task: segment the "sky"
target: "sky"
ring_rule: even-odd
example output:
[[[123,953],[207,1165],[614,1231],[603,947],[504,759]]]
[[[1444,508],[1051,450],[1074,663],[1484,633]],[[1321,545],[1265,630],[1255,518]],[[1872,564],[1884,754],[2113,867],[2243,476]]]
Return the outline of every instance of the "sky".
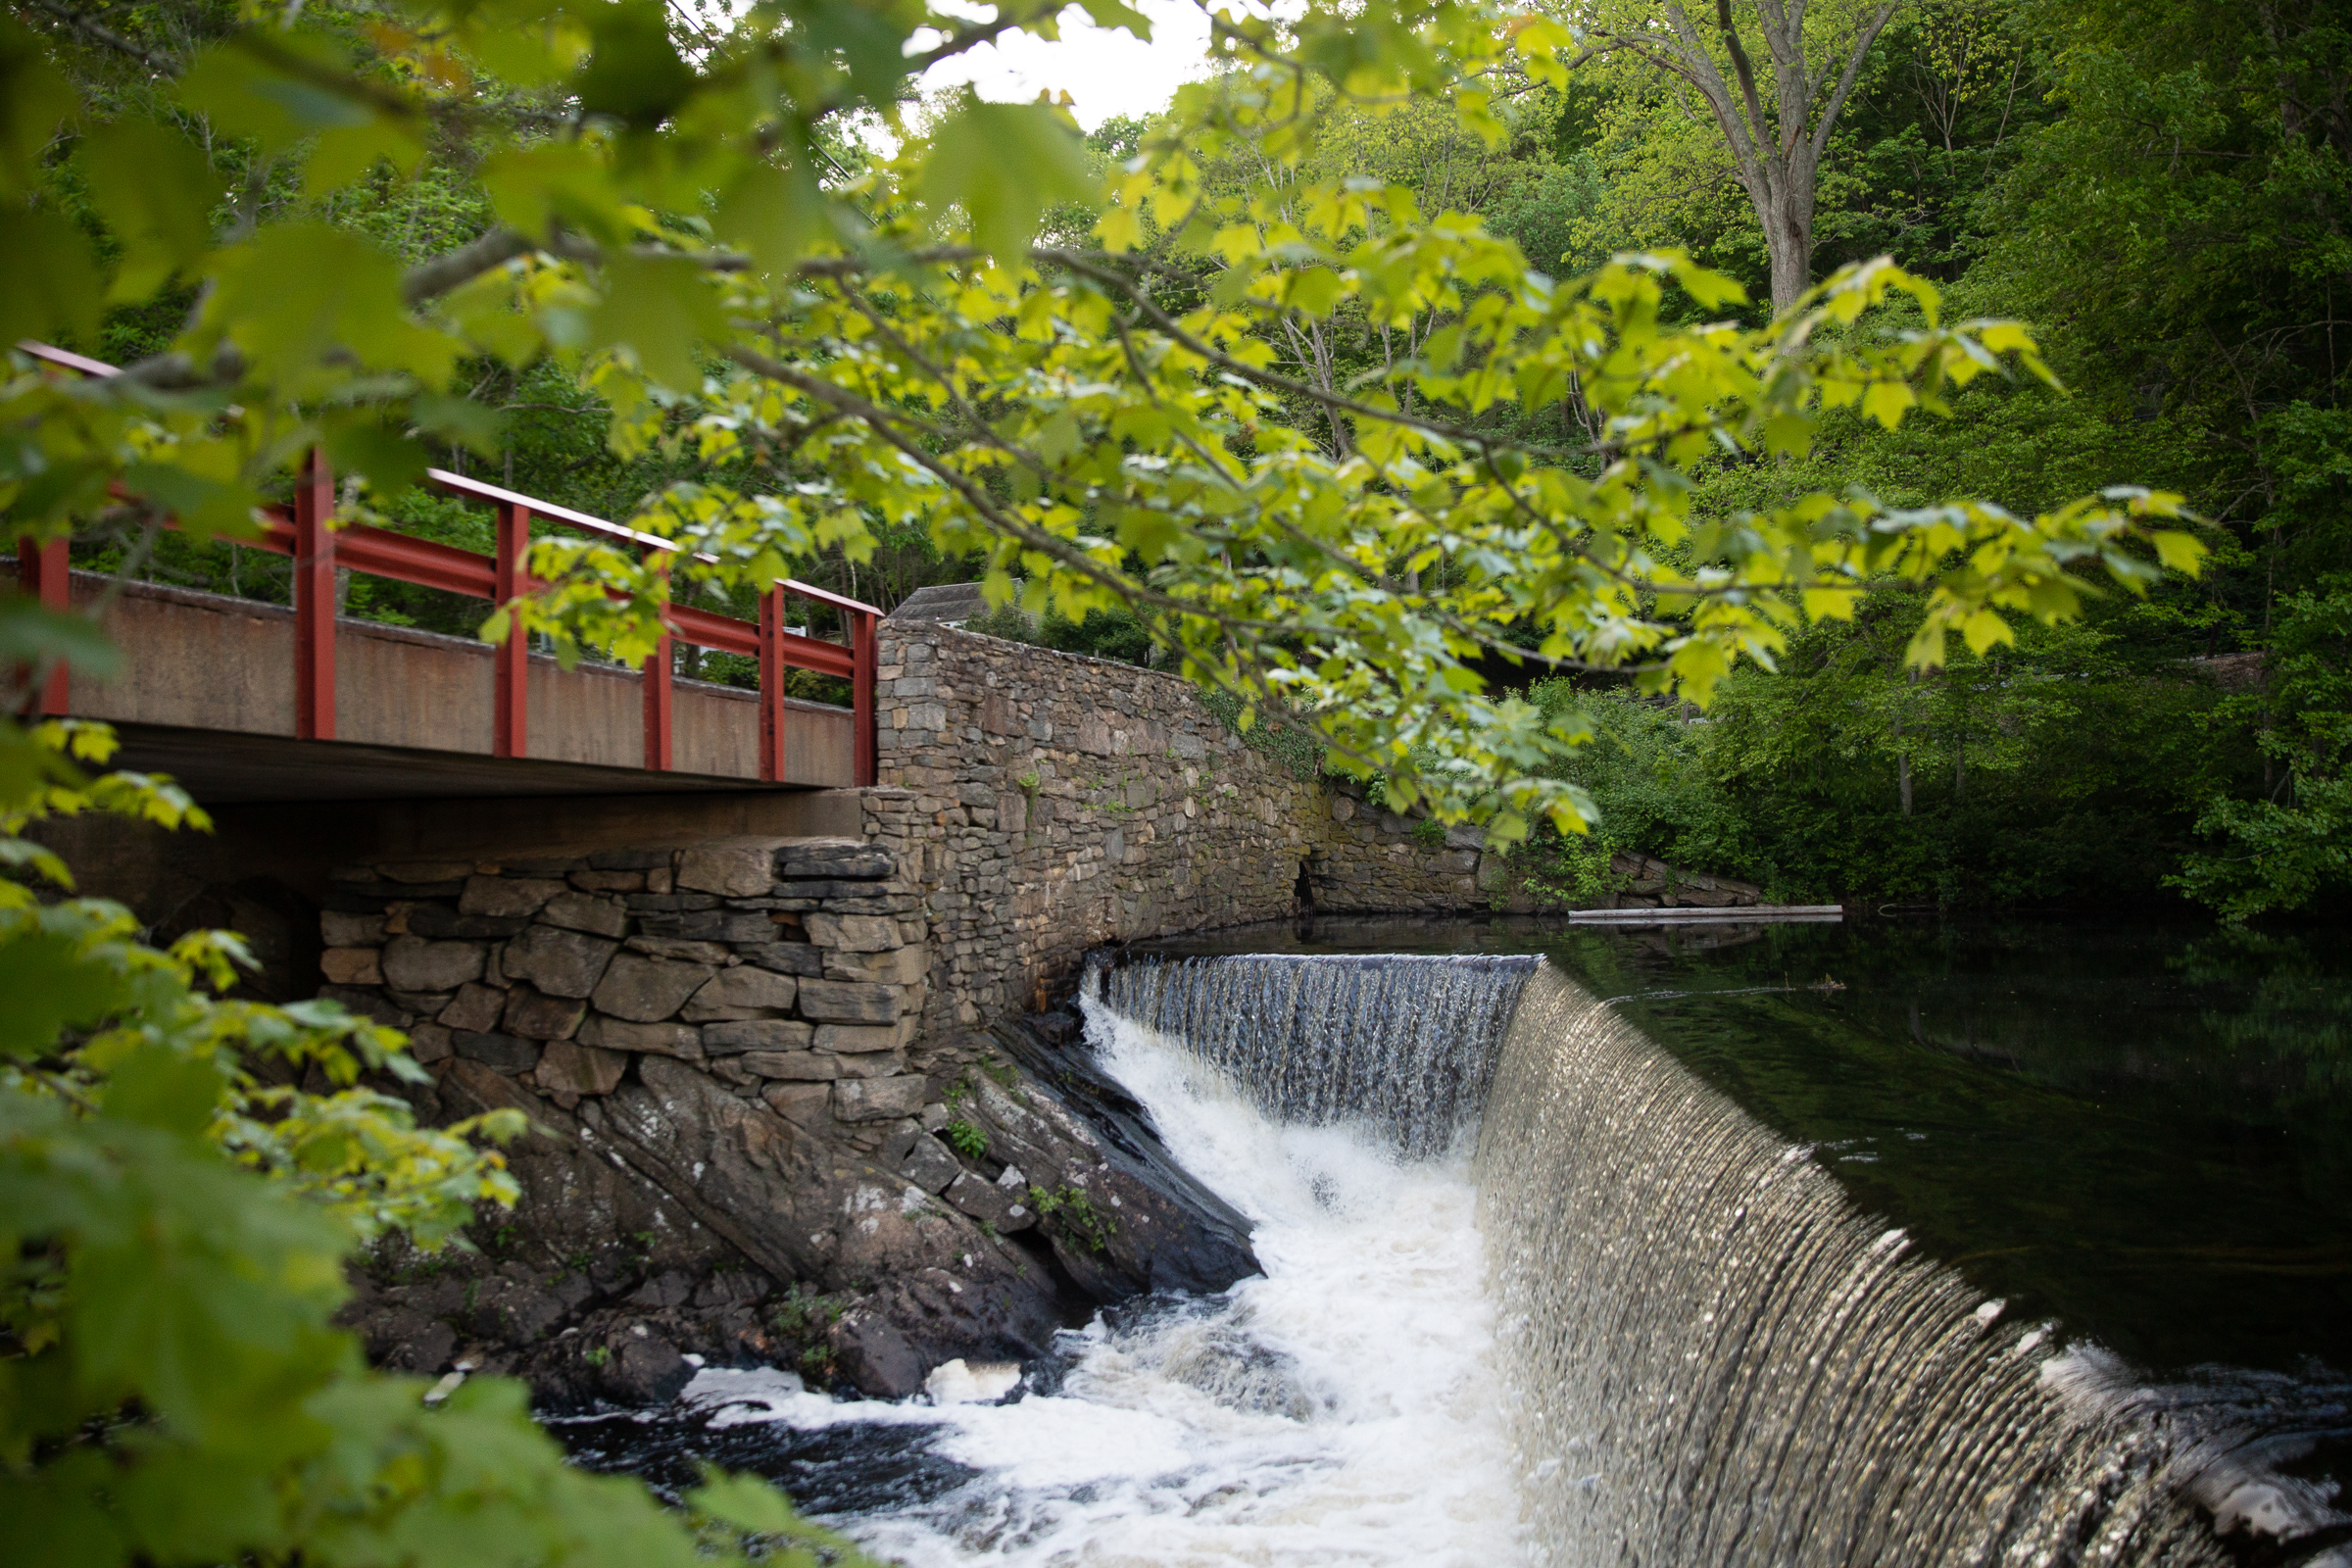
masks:
[[[1178,86],[1204,74],[1208,26],[1206,15],[1190,0],[1129,0],[1153,23],[1152,41],[1145,42],[1124,31],[1097,28],[1074,7],[1062,15],[1061,39],[1050,43],[1019,33],[934,68],[922,77],[924,90],[969,81],[983,99],[1013,102],[1033,100],[1041,90],[1067,91],[1080,123],[1090,130],[1116,115],[1147,116],[1164,107]]]

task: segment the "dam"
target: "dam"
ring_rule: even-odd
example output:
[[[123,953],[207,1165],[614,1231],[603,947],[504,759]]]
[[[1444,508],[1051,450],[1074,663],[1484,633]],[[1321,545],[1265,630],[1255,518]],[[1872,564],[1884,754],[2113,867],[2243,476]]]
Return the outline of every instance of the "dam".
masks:
[[[2243,1208],[2242,1256],[2179,1262],[2145,1298],[2079,1257],[1978,1246],[2022,1224],[1962,1179],[1914,1180],[1936,1158],[1982,1167],[1984,1192],[2032,1182],[1988,1153],[2026,1118],[2057,1114],[2059,1070],[1993,1025],[2039,1013],[1953,1010],[1967,954],[1904,1000],[1883,939],[1802,936],[1730,953],[1645,951],[1639,940],[1392,921],[1305,952],[1252,951],[1250,933],[1131,955],[1088,977],[1088,1043],[1191,1172],[1250,1216],[1265,1274],[1209,1297],[1165,1293],[1126,1303],[1059,1336],[1054,1362],[906,1404],[827,1400],[777,1374],[707,1371],[661,1432],[587,1419],[569,1430],[584,1461],[662,1477],[694,1455],[764,1471],[882,1555],[913,1563],[1162,1561],[1625,1564],[2342,1564],[2348,1552],[2336,1483],[2352,1419],[2328,1252],[2337,1215],[2271,1213],[2210,1160],[2207,1181]],[[1837,1097],[1905,1107],[1855,1137],[1790,1137],[1789,1107],[1854,1129]],[[2140,1037],[2131,1068],[2177,1102],[2187,1057]],[[2152,1250],[2125,1216],[2103,1237],[2078,1212],[2079,1252]],[[1983,1080],[1981,1103],[1917,1115],[1921,1094]],[[1920,1059],[1859,1073],[1847,1033]],[[2106,1200],[2081,1168],[2046,1206]],[[2076,1116],[2075,1142],[2096,1152],[2110,1133],[2097,1109]],[[1405,937],[1437,952],[1344,952]],[[1810,1083],[1786,1073],[1790,1050],[1816,1064]],[[2266,1227],[2312,1245],[2267,1252]],[[2231,1072],[2276,1073],[2240,1050]],[[2117,1107],[2144,1130],[2152,1102]],[[1827,959],[1849,979],[1794,967]]]

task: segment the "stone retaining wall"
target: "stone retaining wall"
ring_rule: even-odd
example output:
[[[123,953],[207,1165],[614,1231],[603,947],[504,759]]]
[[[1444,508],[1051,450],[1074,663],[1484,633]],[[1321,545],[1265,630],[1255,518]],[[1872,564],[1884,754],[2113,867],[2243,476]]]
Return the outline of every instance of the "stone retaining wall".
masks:
[[[882,1124],[914,1115],[925,1102],[926,1079],[908,1068],[907,1053],[927,992],[927,925],[918,889],[898,877],[898,855],[886,846],[845,839],[716,840],[681,849],[619,850],[564,858],[390,863],[337,871],[322,923],[326,994],[411,1032],[413,1054],[427,1066],[455,1057],[472,1060],[569,1109],[617,1086],[636,1057],[685,1062],[796,1123]]]
[[[1536,908],[1499,858],[1482,855],[1474,830],[1443,834],[1298,776],[1220,724],[1189,682],[1158,672],[924,623],[883,624],[879,674],[881,789],[864,792],[867,837],[898,852],[933,922],[932,992],[924,1021],[933,1033],[1037,1007],[1092,948],[1107,943],[1289,916],[1306,903],[1321,911],[1428,911]]]

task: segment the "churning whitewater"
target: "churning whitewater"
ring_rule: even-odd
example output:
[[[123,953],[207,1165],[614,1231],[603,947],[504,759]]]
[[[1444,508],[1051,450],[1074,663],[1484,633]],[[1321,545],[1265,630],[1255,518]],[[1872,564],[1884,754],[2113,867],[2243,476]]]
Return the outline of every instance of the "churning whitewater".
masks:
[[[1071,1365],[1058,1390],[1004,1403],[835,1403],[775,1373],[706,1372],[687,1393],[724,1423],[782,1422],[802,1431],[859,1423],[935,1429],[929,1452],[979,1473],[938,1496],[834,1522],[873,1551],[917,1567],[977,1561],[1048,1564],[1511,1564],[1526,1557],[1471,1187],[1466,1147],[1400,1161],[1389,1131],[1375,1124],[1283,1125],[1260,1110],[1247,1090],[1182,1045],[1098,1003],[1089,1005],[1089,1034],[1105,1066],[1148,1105],[1173,1155],[1256,1223],[1253,1245],[1266,1272],[1214,1298],[1135,1302],[1060,1340]],[[934,1379],[939,1397],[989,1393],[987,1370],[975,1380]]]

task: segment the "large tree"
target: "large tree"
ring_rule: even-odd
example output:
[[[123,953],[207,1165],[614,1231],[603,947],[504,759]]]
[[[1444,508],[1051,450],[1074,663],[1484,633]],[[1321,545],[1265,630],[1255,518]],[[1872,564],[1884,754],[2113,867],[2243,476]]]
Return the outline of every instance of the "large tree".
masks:
[[[1814,7],[1809,0],[1756,0],[1736,10],[1732,0],[1715,0],[1712,14],[1694,18],[1681,0],[1634,6],[1607,5],[1575,13],[1591,40],[1584,59],[1622,54],[1638,60],[1669,78],[1712,118],[1764,232],[1770,261],[1772,308],[1786,312],[1810,285],[1820,167],[1872,48],[1902,0],[1866,0],[1860,5]],[[1761,46],[1764,70],[1760,74],[1749,40]]]

